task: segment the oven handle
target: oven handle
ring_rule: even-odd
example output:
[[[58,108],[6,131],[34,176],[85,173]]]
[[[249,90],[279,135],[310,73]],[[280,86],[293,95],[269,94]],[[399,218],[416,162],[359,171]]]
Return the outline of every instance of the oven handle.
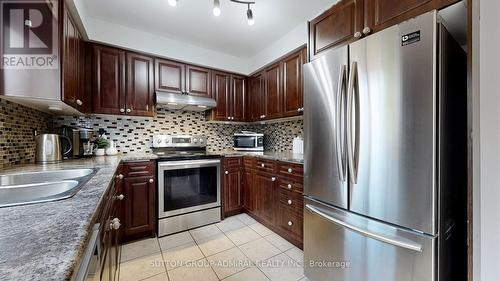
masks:
[[[216,165],[221,163],[220,159],[216,159],[218,160],[198,160],[178,161],[172,161],[160,162],[158,163],[158,167],[162,168],[163,167],[170,169],[175,168],[185,168],[196,167],[211,166]]]

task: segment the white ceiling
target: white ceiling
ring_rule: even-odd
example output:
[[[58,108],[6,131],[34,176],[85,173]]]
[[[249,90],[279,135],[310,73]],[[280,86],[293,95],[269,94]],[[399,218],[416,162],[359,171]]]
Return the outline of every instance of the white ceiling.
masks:
[[[173,39],[237,57],[247,59],[254,56],[299,25],[313,18],[336,2],[335,0],[255,0],[256,4],[252,5],[255,21],[255,26],[248,26],[246,18],[246,5],[238,4],[225,0],[220,0],[222,13],[218,18],[212,14],[213,0],[179,0],[177,7],[171,7],[166,0],[86,0],[81,2],[85,7],[85,16]]]

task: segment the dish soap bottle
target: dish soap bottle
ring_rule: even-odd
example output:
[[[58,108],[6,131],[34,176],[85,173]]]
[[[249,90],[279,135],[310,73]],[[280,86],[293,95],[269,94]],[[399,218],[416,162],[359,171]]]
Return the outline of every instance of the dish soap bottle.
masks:
[[[117,155],[118,152],[115,144],[113,140],[110,140],[109,146],[106,150],[106,155],[110,156]]]

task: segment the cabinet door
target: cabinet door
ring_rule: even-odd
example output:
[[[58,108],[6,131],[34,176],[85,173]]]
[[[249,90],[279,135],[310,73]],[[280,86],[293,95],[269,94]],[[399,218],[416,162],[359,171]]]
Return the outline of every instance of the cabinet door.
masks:
[[[265,70],[265,95],[266,111],[264,119],[269,119],[278,118],[282,116],[283,112],[282,105],[283,101],[282,96],[282,89],[281,70],[280,63],[276,63]]]
[[[309,22],[309,46],[310,58],[313,59],[319,54],[333,47],[346,44],[356,39],[354,34],[357,33],[357,38],[361,37],[364,23],[363,4],[363,0],[341,0],[336,4],[319,16]],[[378,0],[366,0],[369,2]],[[395,0],[392,2],[396,2],[400,0]]]
[[[120,262],[120,249],[118,237],[119,229],[111,229],[109,240],[110,239],[108,252],[109,252],[111,280],[118,280],[118,266]],[[116,200],[116,196],[114,196],[114,202],[111,208],[111,219],[119,219],[119,211],[118,206]],[[124,221],[120,219],[121,223]]]
[[[230,74],[224,72],[214,71],[212,77],[212,91],[214,99],[217,101],[217,107],[212,110],[212,119],[224,121],[227,121],[230,116],[230,107],[231,103],[230,90]]]
[[[294,116],[302,114],[303,102],[303,92],[302,81],[303,83],[302,69],[304,62],[305,48],[288,57],[283,60],[283,100],[284,98],[283,109],[284,107],[283,114],[285,116]]]
[[[441,8],[452,4],[459,1],[457,0],[374,0],[370,1],[365,1],[366,26],[370,28],[371,32],[375,32],[419,15],[432,10]]]
[[[184,64],[162,59],[155,59],[156,82],[156,90],[163,91],[167,91],[173,93],[177,93],[182,94],[185,90],[185,66]]]
[[[110,114],[124,114],[125,112],[125,57],[125,52],[118,49],[97,45],[94,45],[94,59],[93,70],[94,74],[93,107],[93,113]]]
[[[139,177],[135,178],[124,178],[124,185],[124,230],[125,240],[129,240],[130,236],[141,234],[148,234],[154,231],[156,218],[155,211],[155,185],[153,177]]]
[[[259,173],[259,172],[255,174],[254,179],[258,194],[256,205],[257,207],[258,216],[270,223],[273,223],[275,214],[274,215],[276,202],[274,200],[274,189],[276,177],[266,173]]]
[[[245,209],[250,212],[253,213],[255,212],[255,207],[256,197],[257,193],[255,192],[253,178],[253,171],[251,170],[245,170],[243,174],[243,204]]]
[[[255,75],[250,78],[250,89],[249,93],[250,111],[249,117],[251,121],[257,121],[263,119],[264,114],[266,105],[263,98],[264,94],[264,76],[262,72]]]
[[[211,97],[210,80],[211,72],[209,69],[187,65],[186,68],[186,90],[188,94],[198,96],[207,97]]]
[[[128,115],[147,116],[154,116],[154,73],[153,58],[133,53],[127,53],[127,84],[126,107],[126,111]]]
[[[241,122],[246,121],[246,114],[245,110],[246,106],[246,78],[243,76],[232,75],[231,80],[231,90],[232,102],[231,111],[232,121],[237,121]]]
[[[243,204],[242,203],[242,170],[239,168],[232,168],[224,171],[224,203],[225,201],[224,211],[227,216],[234,214],[235,211],[241,210]]]

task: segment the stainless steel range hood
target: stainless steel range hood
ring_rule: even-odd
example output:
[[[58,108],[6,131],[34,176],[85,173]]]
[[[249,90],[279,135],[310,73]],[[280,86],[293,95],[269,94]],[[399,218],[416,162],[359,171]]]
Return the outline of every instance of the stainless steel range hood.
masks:
[[[156,100],[158,104],[162,104],[166,108],[174,110],[195,111],[205,111],[214,108],[217,104],[215,100],[211,98],[202,97],[190,95],[160,91],[156,91]]]

